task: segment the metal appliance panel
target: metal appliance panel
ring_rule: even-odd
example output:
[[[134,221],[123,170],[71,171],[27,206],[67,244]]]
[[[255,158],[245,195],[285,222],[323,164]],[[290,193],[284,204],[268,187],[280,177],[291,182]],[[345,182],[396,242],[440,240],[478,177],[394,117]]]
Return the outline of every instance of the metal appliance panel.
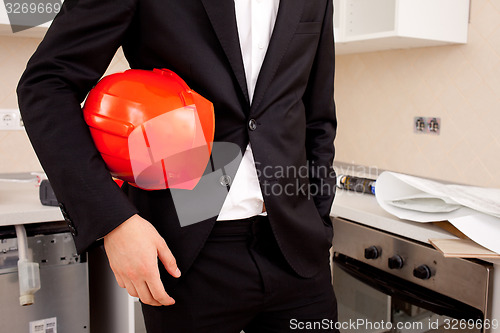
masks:
[[[349,221],[343,219],[335,218],[333,221],[335,233],[334,244],[334,251],[343,254],[428,289],[460,301],[482,311],[487,316],[490,274],[491,265],[458,258],[445,258],[440,252],[429,246],[410,240]],[[426,265],[431,269],[432,275],[429,279],[419,279],[413,275],[413,270],[421,265]],[[397,254],[403,258],[404,264],[401,269],[389,269],[388,264],[389,258]],[[374,245],[380,249],[379,258],[366,260],[364,250]]]
[[[89,333],[89,310],[88,271],[86,262],[81,262],[81,258],[77,255],[70,233],[59,233],[61,234],[40,235],[28,238],[28,245],[34,259],[40,266],[41,289],[35,293],[35,301],[33,305],[23,307],[19,305],[19,287],[17,271],[17,238],[0,239],[0,320],[2,324],[2,332],[30,332],[54,333],[58,332]],[[55,317],[57,326],[39,331],[35,331],[33,326],[35,322],[46,320],[52,321]]]

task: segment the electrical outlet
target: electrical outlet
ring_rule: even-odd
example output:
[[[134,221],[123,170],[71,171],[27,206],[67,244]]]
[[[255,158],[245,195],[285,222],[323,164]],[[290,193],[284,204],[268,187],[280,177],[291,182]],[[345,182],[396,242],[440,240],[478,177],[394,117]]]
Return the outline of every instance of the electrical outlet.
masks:
[[[432,134],[438,135],[440,134],[441,124],[441,119],[438,117],[428,117],[416,116],[413,120],[413,125],[414,131],[415,133]]]
[[[417,116],[418,117],[414,117],[414,131],[417,133],[425,133],[426,131],[426,118]]]
[[[429,132],[429,133],[438,134],[440,133],[441,121],[441,119],[436,117],[429,117],[427,123],[427,128]]]
[[[20,113],[18,109],[0,109],[0,130],[24,130],[24,127],[22,119]]]

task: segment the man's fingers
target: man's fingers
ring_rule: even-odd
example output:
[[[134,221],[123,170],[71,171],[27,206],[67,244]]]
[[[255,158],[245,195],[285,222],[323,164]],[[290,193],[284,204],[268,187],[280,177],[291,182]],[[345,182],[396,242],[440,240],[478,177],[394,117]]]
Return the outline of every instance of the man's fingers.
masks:
[[[126,288],[126,286],[124,282],[124,281],[120,275],[121,274],[119,274],[111,267],[112,270],[114,274],[116,280],[118,284],[121,288]]]
[[[136,297],[140,299],[143,303],[154,306],[166,306],[174,304],[175,300],[166,293],[158,273],[156,276],[148,278],[148,280],[136,280],[138,281],[128,280],[124,283],[120,276],[115,276],[119,282],[120,287],[125,288],[130,296]]]
[[[125,282],[125,287],[129,295],[135,297],[139,297],[139,295],[133,283],[129,280],[130,281]]]
[[[159,242],[158,247],[158,257],[163,264],[166,269],[172,276],[177,278],[181,276],[181,272],[177,266],[175,258],[171,252],[167,245],[163,239],[162,238]]]
[[[121,288],[126,288],[126,286],[122,279],[120,278],[122,277],[120,277],[115,274],[115,277],[118,284]]]
[[[175,302],[166,292],[160,278],[158,267],[158,259],[160,259],[168,272],[175,277],[180,277],[180,272],[177,266],[176,261],[165,241],[151,224],[138,215],[134,215],[113,230],[104,237],[104,245],[110,265],[115,275],[118,284],[126,289],[131,296],[139,297],[143,303],[156,306],[163,305],[170,305]]]
[[[160,279],[158,278],[159,279],[155,279],[147,281],[146,280],[148,290],[155,301],[159,303],[158,305],[163,305],[165,306],[172,305],[176,302],[175,301],[172,297],[171,298],[165,290],[163,285]]]
[[[159,306],[163,305],[154,298],[151,293],[146,282],[145,281],[141,281],[134,285],[136,290],[137,290],[139,299],[144,303],[153,306]]]
[[[144,278],[139,285],[136,285],[136,289],[138,289],[141,301],[146,304],[159,306],[160,305],[171,305],[176,302],[166,292],[160,277],[160,276],[156,259],[154,265],[148,269],[148,272],[144,272],[141,276]]]

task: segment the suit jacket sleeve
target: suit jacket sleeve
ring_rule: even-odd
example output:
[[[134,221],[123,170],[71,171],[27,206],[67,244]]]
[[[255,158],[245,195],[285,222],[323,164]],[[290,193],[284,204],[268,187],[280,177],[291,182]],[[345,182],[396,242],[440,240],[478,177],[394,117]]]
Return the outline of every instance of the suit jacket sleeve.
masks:
[[[307,156],[310,170],[311,195],[322,218],[329,223],[329,216],[335,193],[336,176],[332,166],[335,151],[333,142],[335,137],[337,124],[335,110],[334,95],[334,72],[335,62],[333,30],[333,0],[328,0],[319,44],[306,91],[303,100],[305,105],[307,118],[306,139]]]
[[[78,251],[83,252],[99,238],[105,235],[128,218],[137,212],[126,196],[111,178],[99,153],[96,149],[82,115],[81,104],[88,92],[103,74],[119,46],[132,20],[135,6],[135,0],[68,0],[52,24],[45,37],[28,63],[17,89],[20,110],[29,137],[41,163],[50,180],[63,212],[73,234]]]

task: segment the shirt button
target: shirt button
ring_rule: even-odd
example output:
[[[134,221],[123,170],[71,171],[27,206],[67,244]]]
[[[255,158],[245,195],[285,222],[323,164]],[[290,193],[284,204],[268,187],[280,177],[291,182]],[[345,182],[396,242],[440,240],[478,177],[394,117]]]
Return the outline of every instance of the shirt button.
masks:
[[[264,43],[260,42],[258,45],[259,50],[260,49],[264,49]]]
[[[256,130],[257,126],[257,123],[255,119],[250,119],[248,125],[249,129],[252,131]]]

